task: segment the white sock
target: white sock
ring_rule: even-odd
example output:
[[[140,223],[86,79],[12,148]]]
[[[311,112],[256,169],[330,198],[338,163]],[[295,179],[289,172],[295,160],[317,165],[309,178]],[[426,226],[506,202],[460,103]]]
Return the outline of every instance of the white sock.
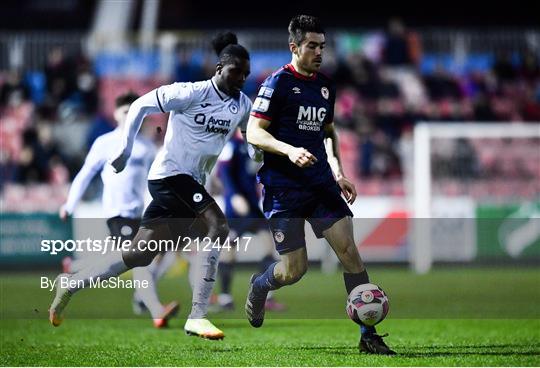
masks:
[[[148,287],[137,287],[136,292],[138,299],[143,302],[150,312],[152,318],[159,318],[163,312],[163,307],[159,299],[157,294],[156,281],[151,271],[151,267],[153,263],[157,261],[155,258],[151,265],[144,267],[137,267],[133,269],[133,280],[138,280],[142,281],[146,280],[148,283]]]
[[[69,284],[73,286],[69,288],[70,293],[74,293],[79,290],[88,286],[91,280],[97,281],[97,278],[105,280],[123,273],[129,269],[125,264],[122,257],[122,252],[116,250],[108,253],[93,262],[71,276],[71,280],[75,281]]]
[[[152,271],[153,274],[156,281],[162,278],[167,271],[173,266],[176,261],[176,253],[172,251],[168,251],[163,254],[163,255],[160,260],[156,265],[156,266]]]
[[[76,259],[72,261],[70,269],[70,273],[76,273],[88,266],[90,265],[91,261],[94,261],[95,263],[95,260],[83,259]]]
[[[189,265],[188,277],[189,283],[192,291],[193,293],[194,287],[194,281],[196,277],[196,269],[197,271],[196,258],[197,258],[195,254],[191,254],[188,259]]]
[[[69,273],[72,274],[76,273],[89,266],[96,262],[100,261],[106,256],[102,254],[92,253],[86,253],[72,259],[69,269]]]
[[[219,254],[219,249],[213,248],[209,251],[200,251],[194,255],[194,262],[192,262],[190,272],[191,276],[193,294],[192,301],[192,307],[191,312],[188,318],[193,319],[198,319],[206,317],[211,294],[214,286],[217,273]]]
[[[226,305],[233,302],[233,298],[231,294],[227,294],[221,293],[220,295],[219,293],[217,300],[219,305]]]

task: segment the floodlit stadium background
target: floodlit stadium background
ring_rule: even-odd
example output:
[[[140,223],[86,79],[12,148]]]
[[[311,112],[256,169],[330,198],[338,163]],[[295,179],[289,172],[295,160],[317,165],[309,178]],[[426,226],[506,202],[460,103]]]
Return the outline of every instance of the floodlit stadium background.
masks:
[[[362,4],[362,12],[355,12],[339,1],[316,9],[308,2],[299,2],[284,9],[276,5],[242,2],[210,4],[165,0],[133,1],[10,0],[0,16],[0,254],[3,319],[46,319],[45,311],[52,295],[38,288],[38,276],[58,273],[63,254],[53,256],[39,251],[39,240],[96,237],[106,234],[105,220],[100,219],[100,178],[96,177],[70,223],[62,223],[56,214],[93,140],[113,128],[111,113],[116,95],[131,90],[141,94],[165,83],[206,79],[213,75],[216,59],[208,44],[219,30],[233,30],[251,53],[251,74],[244,91],[252,98],[267,74],[290,61],[286,30],[289,18],[298,13],[318,14],[326,25],[328,44],[322,70],[335,79],[338,89],[335,111],[345,172],[356,185],[359,196],[352,208],[355,215],[355,240],[375,282],[380,282],[390,296],[393,318],[539,318],[540,207],[540,29],[531,8],[517,6],[500,9],[480,4],[480,10],[455,3],[432,4],[421,11],[415,3],[389,11],[381,4]],[[307,279],[277,294],[290,308],[289,318],[345,318],[340,268],[326,244],[308,233],[308,250],[311,266]],[[130,293],[107,294],[102,314],[90,309],[71,313],[82,318],[119,317],[130,318]],[[235,290],[238,311],[230,318],[240,318],[249,272],[260,257],[256,246],[238,254],[240,270]],[[164,295],[183,298],[187,306],[190,295],[186,280],[186,260],[179,257],[178,266],[165,280]],[[162,144],[167,115],[154,115],[143,125],[143,133]],[[214,180],[208,189],[219,199],[220,185]],[[514,309],[508,314],[503,307],[512,293]],[[81,296],[81,304],[93,302],[90,296]],[[35,310],[26,305],[32,298],[36,304]],[[55,361],[59,364],[78,364],[74,361]]]
[[[85,1],[7,0],[0,14],[0,365],[261,365],[357,366],[362,365],[538,365],[540,304],[540,37],[536,11],[522,4],[467,2],[402,3],[393,7],[384,2],[359,2],[358,9],[341,0],[318,4],[301,0],[284,5],[242,1],[213,3],[164,0]],[[71,221],[63,224],[57,214],[93,140],[113,128],[111,114],[116,96],[131,89],[141,94],[167,82],[204,80],[213,74],[216,59],[208,44],[219,30],[234,30],[251,54],[251,74],[244,91],[252,98],[267,74],[290,61],[286,30],[289,19],[299,13],[319,15],[326,25],[328,46],[323,63],[324,72],[335,78],[338,88],[335,110],[345,174],[355,182],[359,197],[353,206],[355,239],[373,281],[381,285],[390,297],[390,315],[378,328],[391,334],[386,341],[402,355],[394,360],[358,356],[355,346],[359,331],[344,313],[345,295],[340,267],[327,245],[308,232],[309,273],[296,285],[278,290],[275,296],[289,308],[283,313],[268,313],[264,329],[250,329],[242,311],[248,280],[261,256],[256,237],[246,252],[239,252],[233,287],[236,311],[209,315],[228,335],[219,346],[179,335],[191,299],[185,254],[179,254],[177,263],[158,285],[162,301],[179,300],[183,308],[169,331],[154,331],[145,316],[138,320],[131,312],[132,290],[84,290],[73,299],[65,324],[57,330],[48,325],[47,312],[53,293],[39,287],[40,276],[55,277],[67,252],[53,256],[39,250],[41,239],[101,238],[108,232],[100,208],[101,181],[96,177]],[[141,130],[160,146],[164,136],[166,115],[151,115]],[[220,200],[220,184],[213,180],[208,189]]]
[[[81,166],[87,150],[96,137],[112,129],[113,98],[130,89],[142,94],[157,86],[175,81],[196,81],[212,76],[216,59],[208,43],[218,30],[233,29],[251,53],[251,74],[244,91],[253,98],[261,81],[271,72],[290,61],[286,29],[292,9],[276,17],[276,21],[255,19],[247,9],[236,13],[219,8],[209,12],[194,4],[183,7],[169,1],[98,1],[81,4],[74,1],[24,1],[4,14],[6,29],[0,35],[0,78],[2,109],[1,188],[3,227],[0,261],[13,268],[28,262],[52,266],[59,260],[36,251],[27,243],[60,230],[55,214],[65,198],[68,185]],[[475,22],[469,17],[454,17],[457,26],[449,27],[440,17],[413,15],[405,8],[402,17],[390,17],[374,6],[356,20],[337,11],[319,11],[327,25],[329,45],[323,65],[324,72],[333,77],[338,85],[335,122],[340,129],[341,149],[346,174],[355,182],[360,196],[353,207],[355,217],[368,219],[359,223],[358,243],[367,261],[407,262],[414,257],[411,218],[415,218],[414,177],[418,169],[414,162],[414,128],[421,122],[477,123],[482,122],[540,122],[539,52],[540,32],[526,15],[509,13],[506,17],[487,11]],[[503,219],[530,203],[517,217],[537,215],[540,186],[540,156],[537,139],[505,140],[503,136],[483,140],[483,129],[475,139],[452,137],[435,140],[430,149],[431,163],[429,175],[430,193],[421,193],[431,203],[429,214],[415,217],[467,218],[476,233],[446,241],[463,223],[449,223],[436,236],[440,242],[431,244],[433,261],[458,262],[538,259],[540,255],[538,239],[532,239],[511,253],[504,241],[493,239],[476,217]],[[100,181],[97,177],[76,213],[76,217],[99,217]],[[151,116],[143,129],[159,145],[164,137],[155,126],[165,127],[166,115]],[[314,261],[329,258],[322,243],[313,245],[310,255]],[[23,22],[9,20],[19,9],[25,16]],[[257,254],[240,255],[240,260],[257,260]],[[37,221],[46,228],[29,225]],[[408,26],[406,18],[418,26]]]

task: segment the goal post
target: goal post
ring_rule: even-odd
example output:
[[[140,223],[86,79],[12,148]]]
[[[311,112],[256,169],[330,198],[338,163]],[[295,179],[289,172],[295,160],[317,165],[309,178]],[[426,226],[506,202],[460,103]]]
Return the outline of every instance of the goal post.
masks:
[[[414,220],[412,236],[410,241],[411,249],[409,253],[409,260],[414,271],[421,274],[426,273],[430,270],[433,262],[432,245],[432,233],[430,226],[425,224],[433,217],[432,209],[434,196],[433,191],[433,169],[432,154],[434,147],[433,140],[440,139],[456,140],[461,139],[471,140],[478,139],[519,139],[540,138],[540,123],[489,123],[467,122],[463,123],[449,122],[420,122],[414,126],[413,137],[413,160],[411,178],[412,188],[409,188],[410,202],[412,206],[412,216]],[[528,158],[537,161],[540,169],[540,145],[538,145],[538,156]]]

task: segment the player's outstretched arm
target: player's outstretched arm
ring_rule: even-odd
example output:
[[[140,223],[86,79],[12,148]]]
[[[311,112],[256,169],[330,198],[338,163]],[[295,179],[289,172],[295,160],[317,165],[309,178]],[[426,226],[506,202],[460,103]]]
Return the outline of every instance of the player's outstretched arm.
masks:
[[[122,133],[122,139],[121,144],[116,154],[110,158],[109,162],[113,167],[116,172],[120,172],[125,168],[127,161],[130,157],[136,135],[140,129],[145,116],[152,113],[157,113],[161,112],[158,101],[156,98],[156,90],[153,90],[134,101],[130,106]]]
[[[295,147],[277,139],[266,130],[270,125],[270,121],[253,116],[251,116],[248,123],[247,130],[247,142],[266,152],[267,152],[288,157],[291,162],[300,167],[305,167],[313,165],[317,161],[316,157],[307,150],[302,147]]]
[[[325,146],[330,166],[335,176],[336,180],[342,191],[348,203],[351,204],[355,201],[357,194],[354,186],[344,175],[339,152],[339,145],[337,132],[336,132],[334,123],[333,122],[325,126]]]
[[[89,151],[82,167],[75,177],[69,190],[66,203],[59,209],[59,216],[64,222],[68,216],[72,214],[77,204],[80,200],[94,176],[99,173],[102,169],[106,159],[102,145],[102,141],[99,136],[92,145]]]

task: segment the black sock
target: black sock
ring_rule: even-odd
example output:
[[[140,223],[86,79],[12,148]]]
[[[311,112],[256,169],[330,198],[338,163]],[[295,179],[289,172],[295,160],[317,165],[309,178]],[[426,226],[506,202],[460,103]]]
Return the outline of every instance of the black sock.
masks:
[[[369,283],[369,277],[366,270],[362,271],[364,272],[358,273],[343,273],[345,285],[348,294],[352,293],[351,292],[356,286],[364,284]],[[374,326],[368,326],[361,324],[360,327],[361,335],[368,336],[376,333],[376,330]]]
[[[343,274],[345,285],[347,292],[347,296],[356,286],[364,284],[369,283],[369,277],[366,270],[365,270],[359,273],[346,273],[344,272]]]
[[[260,262],[260,264],[259,273],[263,273],[268,269],[270,265],[271,265],[276,262],[275,261],[274,257],[271,255],[266,255]]]
[[[221,278],[221,292],[225,294],[231,294],[230,288],[231,288],[232,277],[234,265],[233,263],[229,263],[221,262],[218,269],[220,280]]]
[[[276,290],[283,286],[275,279],[274,274],[274,269],[278,262],[273,262],[268,268],[265,272],[259,275],[254,281],[253,286],[253,290],[260,293],[264,294],[265,299],[267,294],[270,290]]]

